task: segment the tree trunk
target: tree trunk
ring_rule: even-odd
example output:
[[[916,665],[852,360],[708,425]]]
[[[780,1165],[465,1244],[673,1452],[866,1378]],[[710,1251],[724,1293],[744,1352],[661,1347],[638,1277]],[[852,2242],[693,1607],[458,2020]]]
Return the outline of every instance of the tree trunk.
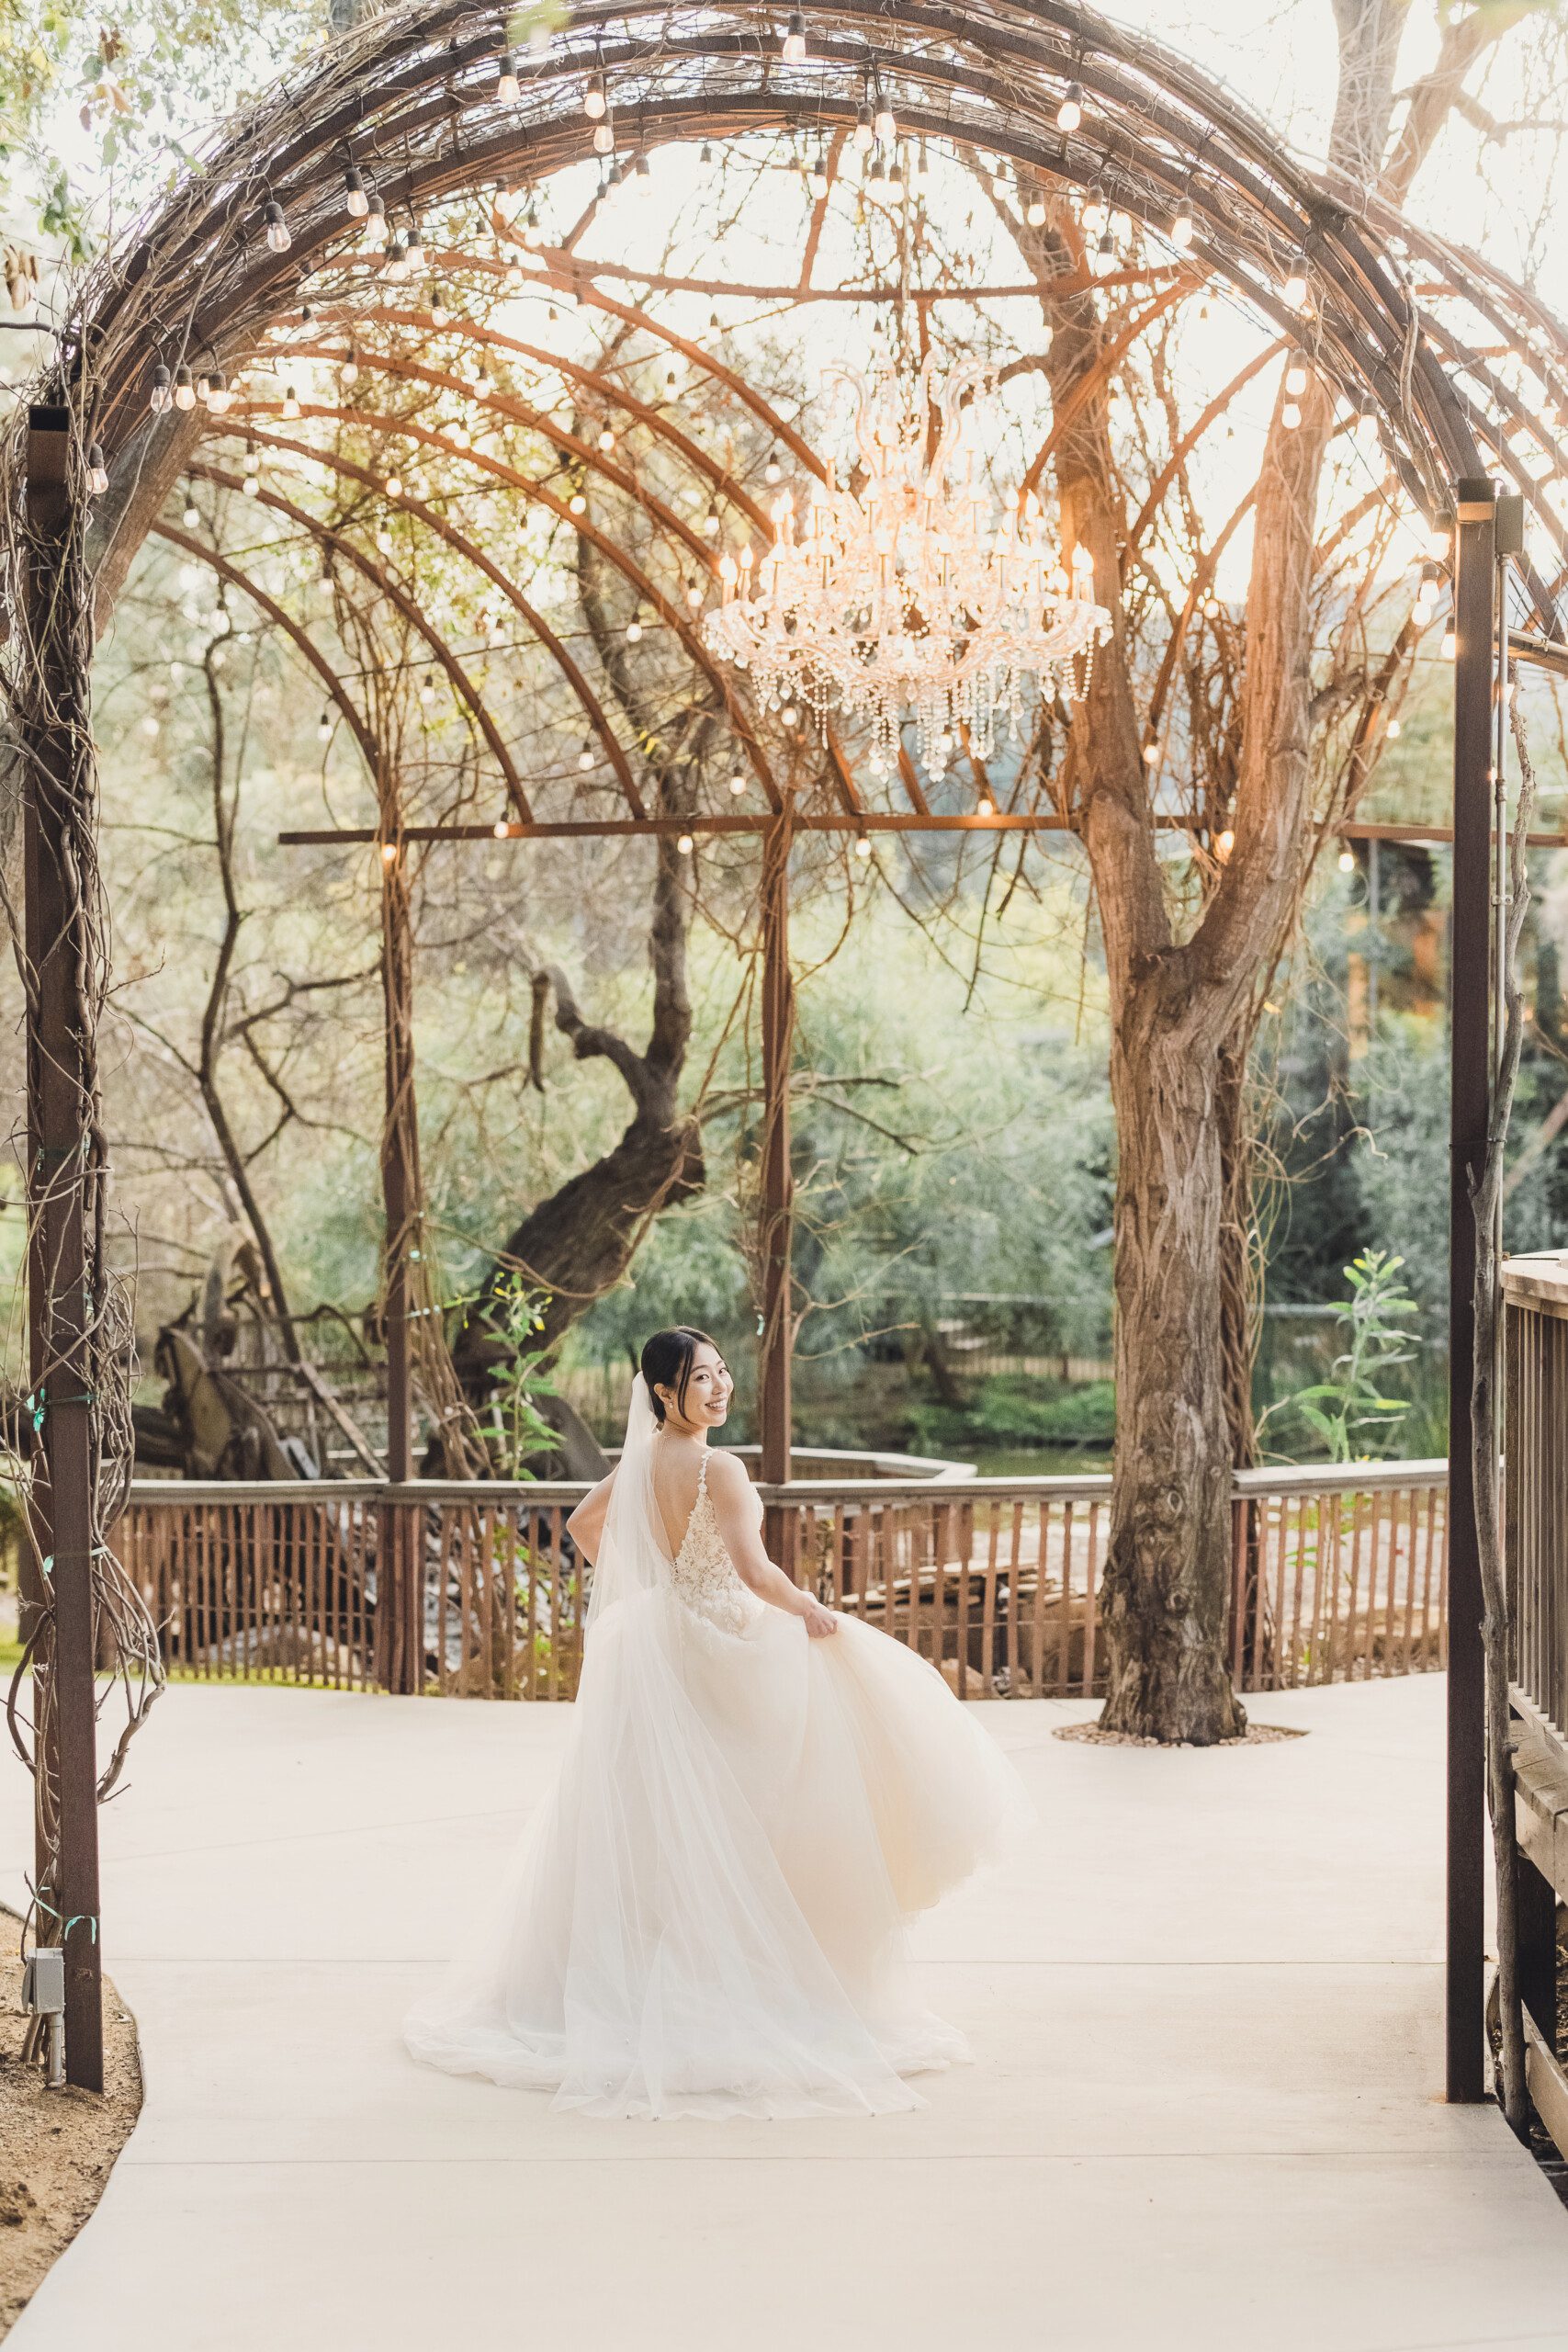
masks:
[[[1224,1191],[1221,1152],[1223,1059],[1158,970],[1133,992],[1112,1040],[1111,1077],[1120,1138],[1115,1205],[1118,1420],[1111,1530],[1102,1600],[1111,1666],[1104,1727],[1203,1746],[1239,1735],[1247,1720],[1232,1691],[1224,1657],[1230,1568],[1231,1448],[1225,1411],[1224,1297],[1216,1279]]]

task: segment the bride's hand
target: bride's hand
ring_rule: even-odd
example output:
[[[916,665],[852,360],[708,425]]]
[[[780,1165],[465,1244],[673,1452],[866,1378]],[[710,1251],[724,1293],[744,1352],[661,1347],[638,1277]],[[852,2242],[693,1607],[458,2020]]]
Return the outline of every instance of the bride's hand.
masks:
[[[825,1608],[813,1598],[807,1595],[802,1614],[808,1636],[813,1639],[837,1634],[837,1621],[833,1613]]]

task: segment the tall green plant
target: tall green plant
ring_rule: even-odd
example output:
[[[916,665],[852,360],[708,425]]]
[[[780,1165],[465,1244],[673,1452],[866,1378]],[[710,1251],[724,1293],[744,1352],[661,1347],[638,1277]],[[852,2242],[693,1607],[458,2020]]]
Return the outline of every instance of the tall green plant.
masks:
[[[1404,1258],[1376,1250],[1362,1251],[1345,1270],[1350,1298],[1330,1305],[1348,1334],[1348,1344],[1334,1360],[1328,1378],[1293,1392],[1269,1408],[1258,1423],[1259,1434],[1276,1414],[1295,1412],[1326,1446],[1330,1461],[1341,1464],[1383,1453],[1397,1423],[1410,1411],[1410,1400],[1384,1395],[1385,1375],[1396,1366],[1415,1362],[1418,1344],[1407,1320],[1420,1311],[1400,1279]]]

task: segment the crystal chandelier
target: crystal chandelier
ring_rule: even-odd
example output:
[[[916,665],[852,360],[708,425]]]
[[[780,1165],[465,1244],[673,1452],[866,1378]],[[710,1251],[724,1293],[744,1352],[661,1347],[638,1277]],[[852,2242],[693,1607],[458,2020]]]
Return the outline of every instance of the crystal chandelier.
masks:
[[[757,564],[749,545],[720,559],[723,604],[704,623],[711,649],[748,672],[767,707],[804,700],[822,725],[835,706],[871,727],[874,775],[891,770],[904,718],[913,716],[923,762],[943,757],[960,729],[978,757],[991,755],[1001,726],[1016,730],[1026,688],[1078,698],[1087,691],[1094,649],[1111,634],[1111,613],[1093,600],[1092,560],[1081,547],[1074,552],[1070,580],[1047,536],[1039,499],[1032,491],[1000,512],[976,462],[977,430],[995,408],[994,378],[980,361],[962,360],[939,379],[933,355],[916,371],[887,359],[868,378],[847,366],[825,371],[849,381],[856,395],[855,440],[864,482],[858,493],[838,481],[831,460],[811,490],[803,526],[787,490],[774,503],[774,542]],[[928,455],[929,420],[939,419],[934,449]]]

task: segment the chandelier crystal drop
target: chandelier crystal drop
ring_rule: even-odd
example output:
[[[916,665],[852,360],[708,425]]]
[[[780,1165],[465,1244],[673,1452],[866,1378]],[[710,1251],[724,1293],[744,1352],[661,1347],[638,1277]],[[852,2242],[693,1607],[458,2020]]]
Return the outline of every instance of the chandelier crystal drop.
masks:
[[[857,399],[854,434],[862,487],[841,485],[829,460],[801,517],[787,488],[773,503],[774,540],[758,563],[749,544],[719,560],[722,602],[703,625],[712,650],[747,671],[764,707],[804,701],[823,729],[834,707],[870,726],[873,774],[889,771],[897,760],[901,723],[913,717],[923,763],[961,729],[978,758],[990,757],[1000,731],[1017,731],[1026,690],[1086,694],[1095,648],[1111,634],[1111,612],[1093,600],[1093,560],[1079,548],[1065,569],[1033,491],[998,508],[981,462],[982,428],[995,411],[995,379],[981,362],[963,359],[942,374],[934,354],[918,370],[887,359],[868,377],[846,366],[826,371],[849,382]]]

